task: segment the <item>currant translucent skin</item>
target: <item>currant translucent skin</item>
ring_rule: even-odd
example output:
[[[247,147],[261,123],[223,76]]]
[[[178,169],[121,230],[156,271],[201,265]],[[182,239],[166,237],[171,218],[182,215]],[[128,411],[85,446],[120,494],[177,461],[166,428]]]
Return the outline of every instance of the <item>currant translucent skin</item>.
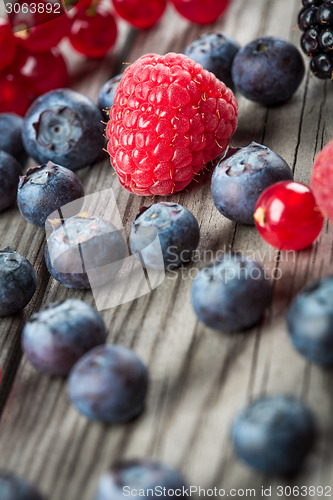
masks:
[[[14,34],[17,44],[21,47],[31,52],[46,52],[57,45],[64,37],[68,35],[70,24],[68,16],[64,13],[53,19],[47,19],[46,23],[44,18],[42,19],[36,18],[33,26],[28,28],[24,33],[20,31]],[[15,20],[12,25],[15,26]]]
[[[0,71],[7,67],[14,59],[16,50],[16,42],[14,36],[12,32],[11,26],[8,21],[1,17],[0,18]]]
[[[73,16],[69,34],[69,39],[71,44],[75,50],[89,58],[103,58],[113,46],[117,37],[117,26],[112,13],[98,6],[96,9],[91,8],[87,9],[79,9]]]
[[[14,76],[3,73],[0,76],[0,113],[6,113],[11,112],[19,115],[24,116],[30,104],[30,94],[28,89],[21,86],[20,82],[12,77]]]
[[[172,0],[172,2],[177,11],[188,20],[194,23],[205,25],[206,24],[210,24],[216,21],[225,11],[229,5],[230,0],[204,0],[206,1],[198,0]]]
[[[147,29],[152,27],[159,21],[165,10],[167,4],[167,0],[112,0],[114,8],[119,15],[133,26],[140,29]]]
[[[281,181],[267,188],[262,194],[258,200],[256,205],[254,214],[255,224],[260,234],[265,241],[274,247],[283,250],[300,250],[305,248],[312,244],[320,233],[323,226],[324,218],[316,202],[313,194],[310,188],[304,184],[292,181]]]

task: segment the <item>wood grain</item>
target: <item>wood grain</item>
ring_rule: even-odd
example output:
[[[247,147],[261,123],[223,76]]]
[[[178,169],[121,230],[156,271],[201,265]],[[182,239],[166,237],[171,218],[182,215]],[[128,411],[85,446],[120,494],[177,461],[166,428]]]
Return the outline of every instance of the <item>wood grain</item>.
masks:
[[[286,310],[292,298],[306,282],[332,272],[332,227],[326,225],[318,241],[311,249],[294,254],[273,250],[260,239],[254,228],[237,225],[222,217],[212,204],[208,173],[192,188],[170,198],[188,207],[199,220],[201,232],[200,261],[167,275],[164,283],[152,292],[132,302],[103,312],[109,334],[107,340],[132,347],[150,367],[150,389],[145,413],[137,420],[127,425],[106,426],[89,422],[78,414],[68,402],[66,380],[40,375],[20,355],[20,334],[25,320],[31,313],[49,302],[67,297],[75,297],[94,303],[91,292],[67,290],[49,277],[43,260],[44,232],[26,224],[15,209],[8,210],[0,219],[1,246],[10,245],[26,256],[38,270],[39,284],[35,297],[22,314],[1,320],[0,361],[4,375],[0,390],[0,405],[2,412],[0,423],[0,466],[23,475],[38,485],[50,500],[93,500],[99,475],[114,461],[123,458],[152,455],[184,471],[189,483],[204,487],[237,488],[256,488],[259,499],[261,485],[332,485],[333,391],[333,372],[309,364],[294,351],[287,336],[285,321]],[[200,34],[211,29],[221,29],[243,44],[265,34],[283,37],[298,44],[299,33],[295,28],[300,2],[296,0],[233,0],[227,15],[211,27],[197,27],[180,18],[170,7],[158,26],[147,32],[132,31],[122,22],[118,47],[104,62],[89,63],[74,55],[64,46],[73,74],[73,87],[96,99],[100,86],[109,78],[123,69],[123,62],[129,63],[147,52],[180,51]],[[262,477],[246,468],[234,458],[229,438],[231,422],[238,411],[259,393],[290,393],[303,398],[312,408],[318,421],[319,433],[317,445],[299,476],[292,481]],[[285,158],[293,169],[297,180],[308,182],[314,156],[333,135],[333,95],[330,83],[317,80],[308,73],[295,96],[283,106],[268,109],[237,95],[240,108],[238,129],[232,141],[234,146],[245,145],[253,140],[263,143]],[[204,327],[197,322],[190,303],[190,290],[193,277],[211,254],[231,247],[260,259],[274,282],[274,300],[261,325],[249,332],[233,335],[220,334]],[[129,194],[120,187],[107,159],[79,173],[88,194],[113,186],[126,229],[141,205],[151,202]]]

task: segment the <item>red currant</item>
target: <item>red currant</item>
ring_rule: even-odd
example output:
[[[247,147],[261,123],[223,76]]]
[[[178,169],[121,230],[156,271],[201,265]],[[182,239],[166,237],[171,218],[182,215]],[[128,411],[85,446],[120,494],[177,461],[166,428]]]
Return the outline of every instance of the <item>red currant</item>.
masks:
[[[11,25],[4,19],[0,17],[0,71],[7,67],[14,59],[15,54],[16,50],[16,43],[15,38],[12,32]]]
[[[105,10],[98,6],[96,8],[92,7],[88,9],[80,9],[73,15],[69,38],[71,44],[75,50],[89,58],[99,58],[104,57],[114,44],[117,37],[117,26],[112,13]]]
[[[210,24],[216,21],[222,14],[227,8],[231,0],[172,0],[173,5],[179,13],[191,22],[204,25],[205,24]]]
[[[35,26],[15,33],[15,37],[20,45],[25,49],[31,52],[45,52],[56,46],[62,39],[64,37],[68,35],[70,24],[67,14],[62,14],[56,18],[40,24],[36,22]]]
[[[268,187],[261,195],[258,200],[256,205],[254,214],[255,224],[262,238],[272,246],[282,250],[300,250],[309,246],[318,236],[323,226],[324,218],[317,205],[311,189],[304,184],[293,181],[282,181]]]
[[[315,198],[320,208],[325,215],[327,215],[331,222],[333,220],[333,199],[332,195],[333,185],[333,165],[332,161],[333,153],[333,139],[327,145],[317,156],[313,166],[311,184]]]
[[[11,75],[6,75],[4,73],[0,75],[0,112],[12,112],[22,116],[25,114],[30,104],[29,93],[27,89],[21,86],[19,81],[18,81]]]
[[[61,87],[66,87],[68,83],[68,73],[66,64],[64,59],[60,52],[56,47],[47,52],[34,54],[21,50],[16,60],[13,69],[13,73],[22,80],[22,85],[31,91],[31,94],[35,97],[54,89]]]
[[[113,0],[113,4],[115,9],[120,16],[132,25],[140,29],[147,29],[152,27],[158,22],[165,10],[167,2],[167,0]]]

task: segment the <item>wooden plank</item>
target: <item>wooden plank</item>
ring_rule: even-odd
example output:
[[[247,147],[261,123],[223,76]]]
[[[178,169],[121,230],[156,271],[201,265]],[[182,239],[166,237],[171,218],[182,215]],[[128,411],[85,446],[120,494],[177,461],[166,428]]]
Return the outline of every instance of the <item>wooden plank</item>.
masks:
[[[200,261],[167,276],[165,281],[153,292],[130,303],[102,312],[109,331],[108,341],[132,347],[150,367],[151,382],[146,411],[137,421],[126,425],[107,426],[88,422],[69,405],[65,380],[39,375],[18,352],[19,334],[26,317],[34,310],[53,300],[75,296],[93,303],[91,293],[65,289],[48,277],[43,261],[43,233],[26,225],[13,209],[0,220],[0,233],[3,239],[28,256],[38,269],[42,285],[33,302],[20,318],[7,318],[1,323],[0,360],[5,369],[5,385],[1,387],[6,396],[18,364],[18,370],[0,421],[0,465],[25,476],[37,484],[53,500],[87,500],[93,498],[99,475],[117,458],[152,455],[180,468],[187,476],[189,483],[207,487],[217,486],[225,489],[254,487],[259,492],[261,485],[293,484],[289,481],[264,478],[241,465],[233,456],[229,436],[231,423],[237,411],[258,393],[288,392],[305,398],[313,409],[319,422],[320,432],[317,446],[295,484],[332,485],[331,415],[332,411],[332,375],[329,371],[309,365],[291,347],[285,328],[285,311],[292,298],[305,282],[332,272],[332,228],[326,226],[317,244],[308,250],[295,254],[274,251],[263,242],[253,228],[236,225],[219,214],[211,202],[209,176],[201,177],[197,187],[171,197],[190,209],[199,220],[201,230]],[[249,332],[237,335],[222,335],[206,328],[197,322],[190,304],[190,291],[193,276],[212,252],[231,247],[257,256],[272,277],[276,276],[273,304],[261,325]],[[308,74],[294,98],[283,106],[267,109],[238,96],[240,107],[239,127],[233,139],[233,145],[245,145],[253,140],[264,143],[285,158],[294,170],[296,179],[308,182],[314,155],[332,135],[332,97],[329,84],[316,80]],[[194,26],[181,19],[170,6],[159,26],[146,33],[129,32],[131,44],[123,49],[125,31],[117,52],[100,65],[84,65],[80,59],[70,58],[79,77],[74,82],[74,87],[95,98],[101,83],[121,68],[122,59],[130,63],[144,53],[178,51],[208,28]],[[262,34],[281,36],[298,43],[299,33],[294,30],[299,4],[298,0],[233,0],[229,13],[211,28],[224,30],[243,44]],[[88,194],[112,186],[125,224],[129,224],[141,204],[151,202],[131,195],[121,189],[107,160],[80,173]]]

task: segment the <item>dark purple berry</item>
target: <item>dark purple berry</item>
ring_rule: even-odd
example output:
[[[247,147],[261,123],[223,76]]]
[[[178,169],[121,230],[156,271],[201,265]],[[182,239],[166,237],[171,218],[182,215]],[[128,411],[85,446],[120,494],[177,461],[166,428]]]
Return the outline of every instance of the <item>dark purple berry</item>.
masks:
[[[177,490],[177,498],[186,498],[186,493],[182,494],[186,487],[186,482],[182,475],[177,471],[158,462],[148,459],[141,459],[117,463],[100,477],[95,500],[122,500],[127,497],[134,498],[140,490],[148,491],[152,490],[156,493],[149,495],[151,499],[164,498],[171,498]]]
[[[95,217],[90,217],[83,214],[66,219],[64,224],[56,220],[58,226],[49,237],[45,248],[45,258],[48,269],[52,276],[62,284],[70,288],[87,289],[91,287],[89,275],[93,277],[94,286],[106,284],[112,280],[121,267],[127,252],[126,245],[120,231],[108,221]],[[109,265],[108,272],[104,267]]]
[[[207,70],[215,74],[216,77],[225,83],[228,87],[232,87],[233,85],[231,74],[231,67],[235,56],[240,49],[240,45],[233,39],[224,33],[222,32],[215,32],[211,33],[207,33],[202,35],[188,46],[185,48],[184,54],[203,66]]]
[[[21,167],[17,160],[12,156],[4,151],[0,151],[0,211],[2,211],[13,205],[15,203],[16,199],[17,188],[19,183],[19,179],[21,172]]]
[[[130,246],[131,250],[134,255],[140,253],[144,263],[148,267],[155,269],[170,269],[175,268],[187,262],[191,259],[192,252],[197,248],[200,237],[200,232],[198,223],[196,219],[190,211],[178,204],[169,202],[159,202],[140,212],[132,224],[130,236]],[[155,252],[155,246],[149,247],[154,250],[144,252],[155,239],[158,235],[163,257],[162,260],[160,252]]]
[[[24,149],[22,139],[22,132],[23,118],[15,114],[11,113],[0,113],[0,149],[6,152],[15,158],[20,160],[24,153]]]
[[[98,104],[102,111],[106,119],[109,119],[109,115],[110,109],[113,105],[116,91],[119,83],[122,77],[122,74],[119,74],[109,80],[104,84],[99,93],[98,100]]]
[[[295,348],[310,361],[324,365],[333,366],[333,305],[332,301],[333,293],[333,276],[329,276],[306,286],[298,295],[294,300],[288,312],[288,327],[291,340]]]
[[[232,439],[236,455],[249,466],[262,473],[280,475],[290,475],[297,472],[313,445],[316,433],[315,421],[311,412],[302,402],[291,396],[279,395],[262,397],[255,400],[238,415],[234,422],[232,430]]]
[[[81,182],[78,176],[70,170],[49,161],[46,165],[30,168],[25,176],[21,176],[17,194],[17,202],[20,212],[27,221],[37,226],[44,227],[48,216],[57,209],[62,207],[68,203],[84,196],[84,190]]]
[[[86,96],[70,89],[57,89],[49,92],[41,96],[33,102],[24,119],[22,134],[24,145],[28,154],[40,164],[45,164],[50,160],[71,170],[75,170],[85,167],[95,161],[104,145],[102,114],[98,107]]]
[[[333,74],[333,65],[331,57],[325,53],[320,53],[322,54],[315,55],[310,62],[310,67],[315,76],[322,79],[331,79]]]
[[[308,30],[311,27],[316,24],[317,20],[316,16],[317,12],[317,7],[313,6],[311,7],[302,9],[299,14],[298,19],[298,25],[301,30],[304,31]]]
[[[235,57],[232,67],[232,77],[235,84],[239,91],[247,98],[265,105],[271,105],[280,104],[291,98],[298,88],[303,78],[305,72],[304,63],[301,54],[295,46],[286,40],[268,36],[264,36],[253,41],[241,48]]]
[[[123,346],[106,344],[93,349],[82,357],[74,366],[69,376],[69,396],[76,409],[90,419],[111,423],[116,423],[128,421],[140,414],[143,409],[148,386],[148,375],[146,367],[133,351]]]
[[[0,316],[4,316],[16,313],[24,308],[31,299],[35,292],[37,280],[35,270],[28,260],[21,255],[10,248],[0,251]]]
[[[233,150],[225,159],[220,160],[217,164],[212,176],[211,185],[212,196],[216,207],[222,215],[234,221],[244,224],[254,224],[254,220],[253,215],[256,203],[261,193],[270,185],[283,180],[293,180],[293,175],[291,169],[285,161],[278,155],[265,146],[252,142],[249,146]]]
[[[310,56],[315,55],[318,51],[320,47],[319,46],[319,32],[318,28],[311,28],[304,33],[303,34],[301,38],[301,46],[302,50],[306,55]]]
[[[320,5],[320,4],[322,0],[302,0],[302,3],[304,7],[308,7],[313,6]]]
[[[272,290],[269,280],[260,264],[250,259],[237,254],[226,254],[209,266],[201,270],[194,280],[192,288],[192,302],[194,310],[201,322],[215,330],[229,332],[244,330],[254,326],[262,317],[271,300]]]
[[[79,300],[69,299],[68,300],[47,305],[45,309],[33,314],[25,325],[22,334],[22,347],[28,359],[37,370],[53,375],[67,375],[72,367],[83,355],[94,347],[104,343],[106,339],[106,329],[102,316],[92,307],[88,304]]]
[[[318,7],[317,14],[317,22],[325,27],[333,24],[333,2],[324,2]]]
[[[320,46],[325,52],[329,52],[333,50],[333,32],[331,28],[327,28],[322,30],[321,31],[318,38],[318,39]]]
[[[0,470],[0,500],[43,500],[43,498],[36,488],[29,483],[24,479],[4,470]]]

